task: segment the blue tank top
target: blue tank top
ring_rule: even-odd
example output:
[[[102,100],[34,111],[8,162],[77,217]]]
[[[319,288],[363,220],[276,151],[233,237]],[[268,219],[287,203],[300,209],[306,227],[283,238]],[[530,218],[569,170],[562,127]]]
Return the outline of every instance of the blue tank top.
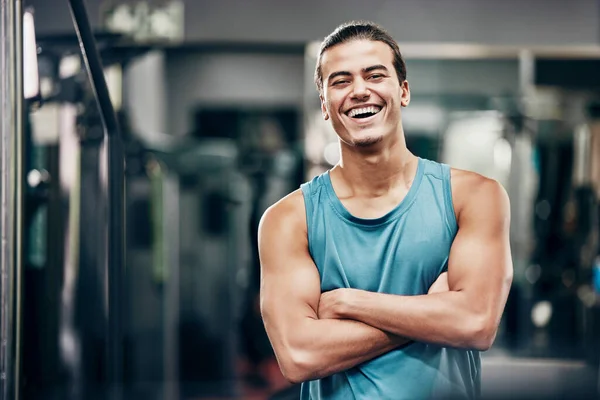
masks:
[[[301,185],[306,209],[309,251],[319,271],[322,292],[340,288],[355,288],[369,291],[401,295],[424,295],[440,274],[447,269],[450,248],[457,231],[457,224],[452,203],[449,166],[419,158],[416,176],[405,198],[391,211],[380,218],[364,219],[353,216],[343,205],[334,192],[328,171]],[[402,399],[437,399],[478,398],[480,391],[480,356],[478,351],[451,348],[420,342],[411,343],[343,372],[322,379],[302,383],[301,400]]]

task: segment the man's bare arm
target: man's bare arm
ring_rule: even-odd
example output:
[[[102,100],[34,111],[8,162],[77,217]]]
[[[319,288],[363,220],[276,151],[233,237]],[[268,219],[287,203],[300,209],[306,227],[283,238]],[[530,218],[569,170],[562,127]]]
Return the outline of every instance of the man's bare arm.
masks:
[[[486,350],[493,344],[512,280],[512,265],[509,241],[509,202],[505,191],[498,183],[473,174],[460,171],[457,185],[461,194],[457,196],[462,205],[458,215],[459,230],[450,250],[448,270],[448,282],[450,291],[424,296],[400,296],[349,289],[336,290],[322,295],[319,317],[325,317],[357,320],[389,332],[416,340],[454,347]]]
[[[269,209],[262,218],[259,228],[259,249],[261,265],[261,310],[267,333],[273,347],[283,375],[291,382],[299,382],[321,378],[348,369],[389,351],[409,341],[360,322],[347,320],[318,319],[317,312],[321,291],[318,271],[308,251],[304,203],[301,191],[296,191]]]

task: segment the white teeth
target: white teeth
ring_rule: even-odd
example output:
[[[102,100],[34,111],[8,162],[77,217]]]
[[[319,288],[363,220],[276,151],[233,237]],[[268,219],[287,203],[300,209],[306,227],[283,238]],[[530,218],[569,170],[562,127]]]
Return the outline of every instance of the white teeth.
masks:
[[[360,114],[369,113],[375,114],[379,112],[381,108],[374,106],[367,106],[369,107],[357,108],[353,109],[347,113],[349,117],[353,117]]]

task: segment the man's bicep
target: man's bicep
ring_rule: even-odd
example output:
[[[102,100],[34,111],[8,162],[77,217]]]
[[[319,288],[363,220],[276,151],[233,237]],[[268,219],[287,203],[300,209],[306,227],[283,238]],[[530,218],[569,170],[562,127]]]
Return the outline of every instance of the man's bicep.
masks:
[[[448,281],[450,290],[463,292],[468,298],[475,310],[495,320],[499,319],[505,304],[512,277],[512,264],[509,240],[510,208],[508,198],[505,191],[496,181],[486,181],[471,194],[472,198],[461,212],[459,219],[459,229],[451,248],[448,266]]]
[[[306,238],[296,216],[270,209],[264,216],[259,229],[259,249],[261,265],[261,311],[267,332],[275,348],[281,341],[285,345],[289,345],[288,341],[293,340],[302,329],[302,325],[309,319],[317,319],[317,312],[320,295],[320,279],[317,269],[308,252]]]
[[[265,308],[267,312],[281,309],[283,314],[288,315],[293,314],[294,317],[302,317],[317,318],[318,303],[320,296],[320,280],[318,272],[311,259],[294,254],[286,253],[285,246],[279,247],[280,239],[270,248],[261,250],[261,308]]]

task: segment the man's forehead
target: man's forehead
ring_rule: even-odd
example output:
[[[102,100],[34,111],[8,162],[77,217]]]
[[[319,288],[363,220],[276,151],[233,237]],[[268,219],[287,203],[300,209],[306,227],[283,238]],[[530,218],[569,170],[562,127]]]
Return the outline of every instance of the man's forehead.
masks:
[[[386,43],[378,41],[364,40],[353,40],[351,41],[336,45],[328,49],[323,53],[321,61],[322,71],[325,79],[329,73],[339,70],[359,70],[376,64],[380,64],[393,69],[393,51]]]

